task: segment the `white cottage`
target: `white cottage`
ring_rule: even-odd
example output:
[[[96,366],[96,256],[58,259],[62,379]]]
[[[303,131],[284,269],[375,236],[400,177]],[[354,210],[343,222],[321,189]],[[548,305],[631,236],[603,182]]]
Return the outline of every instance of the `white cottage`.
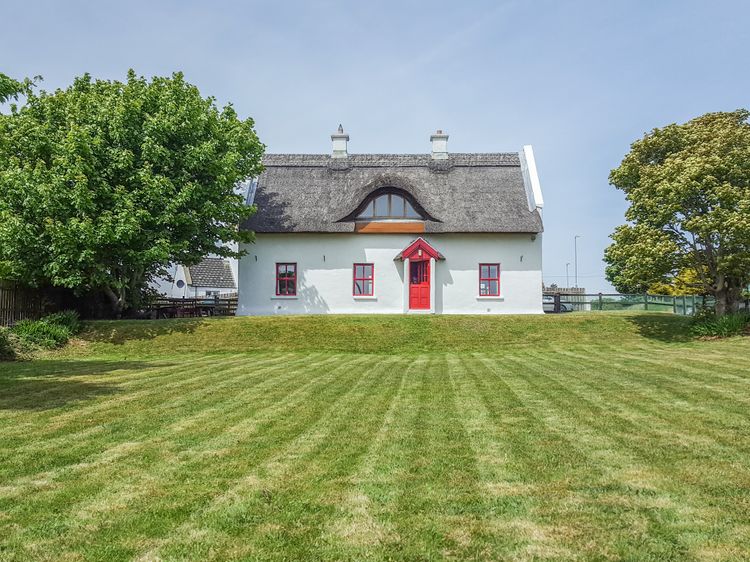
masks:
[[[333,154],[269,154],[264,157],[265,170],[248,191],[248,203],[257,205],[258,211],[244,226],[256,232],[256,243],[243,246],[248,254],[240,260],[238,315],[301,314],[445,313],[464,314],[542,313],[542,196],[531,146],[525,146],[521,152],[501,153],[449,154],[447,148],[448,135],[439,131],[431,136],[432,154],[348,154],[348,135],[340,128],[332,136]]]
[[[236,291],[235,277],[231,260],[213,256],[208,256],[195,266],[185,266],[181,264],[171,264],[167,276],[155,280],[150,284],[159,294],[172,298],[212,297]]]

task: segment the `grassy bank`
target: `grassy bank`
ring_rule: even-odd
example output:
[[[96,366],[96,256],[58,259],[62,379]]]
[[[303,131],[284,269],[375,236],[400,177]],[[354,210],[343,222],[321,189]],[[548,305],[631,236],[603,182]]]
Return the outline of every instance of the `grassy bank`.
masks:
[[[236,319],[92,324],[76,344],[39,361],[0,365],[0,560],[297,560],[537,559],[730,560],[750,557],[750,499],[749,340],[692,341],[683,319],[662,315],[593,314],[527,318],[425,317]]]
[[[691,341],[688,318],[673,315],[633,313],[593,313],[585,314],[524,316],[297,316],[136,321],[94,322],[80,337],[79,344],[66,350],[68,356],[169,356],[193,353],[279,351],[313,352],[318,351],[364,353],[387,353],[501,351],[509,347],[558,347],[597,344],[636,346],[646,343],[675,343]]]

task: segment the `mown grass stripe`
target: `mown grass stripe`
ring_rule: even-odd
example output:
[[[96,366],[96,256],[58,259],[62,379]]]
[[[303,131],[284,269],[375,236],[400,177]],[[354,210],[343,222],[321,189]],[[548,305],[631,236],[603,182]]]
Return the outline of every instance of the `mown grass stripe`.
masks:
[[[72,393],[71,400],[72,406],[60,408],[55,406],[39,408],[36,423],[44,422],[45,426],[48,430],[48,434],[52,434],[69,420],[93,414],[108,407],[107,401],[95,401],[88,406],[77,407],[75,393],[80,392],[84,398],[87,394],[87,388],[75,387],[68,389],[70,383],[66,380],[59,380],[51,379],[47,381],[42,377],[40,381],[32,380],[32,383],[38,382],[47,383],[52,382],[51,390],[61,395],[65,398]],[[175,386],[163,385],[162,391],[174,390],[193,382],[202,380],[204,376],[203,369],[198,367],[206,363],[211,364],[213,360],[202,360],[188,361],[181,365],[172,365],[151,369],[161,373],[165,369],[175,375],[178,380]],[[36,411],[35,404],[41,397],[37,394],[34,400],[28,401],[28,411]],[[26,404],[13,402],[15,408],[19,408],[21,413],[25,410]],[[133,377],[143,365],[137,363],[133,371]],[[136,399],[142,394],[132,393],[130,399]],[[106,378],[105,382],[115,390],[117,390]],[[189,372],[192,376],[185,377],[184,372]],[[72,374],[77,375],[78,366]],[[11,420],[16,426],[18,420]],[[0,415],[0,422],[5,422]],[[197,369],[197,373],[191,372]]]
[[[256,475],[263,490],[271,498],[269,508],[249,528],[242,524],[244,518],[266,504],[259,495],[241,500],[233,505],[231,517],[227,517],[224,510],[211,514],[218,518],[212,528],[220,532],[229,532],[233,542],[239,537],[252,536],[259,557],[263,559],[274,552],[273,546],[264,553],[266,529],[277,529],[281,532],[294,531],[294,543],[290,541],[289,556],[293,558],[304,558],[308,551],[307,544],[312,541],[321,543],[321,549],[326,549],[325,533],[336,513],[334,500],[367,449],[367,445],[377,426],[376,422],[394,389],[389,375],[398,362],[399,358],[379,358],[373,361],[361,378],[363,383],[340,399],[312,431],[300,436],[297,441],[286,448],[286,453],[263,466]],[[288,506],[282,516],[273,506]]]
[[[142,552],[140,558],[149,559],[170,548],[180,548],[182,541],[194,534],[197,520],[210,521],[213,513],[226,507],[227,502],[231,502],[235,498],[241,499],[243,490],[248,490],[257,495],[259,486],[277,471],[283,470],[283,459],[299,455],[300,451],[312,446],[315,440],[324,438],[326,431],[321,429],[336,409],[362,385],[369,379],[357,375],[358,371],[357,366],[366,364],[365,358],[356,357],[343,362],[334,369],[325,373],[322,378],[334,380],[321,393],[317,394],[318,399],[306,418],[296,419],[289,423],[290,429],[287,439],[273,441],[265,444],[273,454],[260,456],[256,456],[245,465],[252,470],[235,474],[209,501],[189,513],[182,523]],[[337,371],[344,376],[337,380]],[[256,450],[259,445],[257,441],[253,443]],[[278,432],[278,427],[269,427],[272,429]],[[329,399],[321,400],[326,395]]]
[[[706,394],[714,394],[711,389],[700,384],[689,381],[680,367],[657,364],[661,374],[650,377],[646,382],[640,374],[647,366],[637,361],[632,365],[606,377],[601,377],[592,383],[586,380],[583,384],[594,384],[600,387],[609,386],[607,390],[600,392],[601,396],[613,391],[629,394],[636,394],[639,399],[633,401],[643,417],[651,421],[658,418],[664,426],[674,428],[681,425],[687,427],[683,418],[687,416],[693,426],[700,422],[703,435],[710,436],[717,445],[725,448],[717,453],[725,455],[728,449],[735,450],[737,441],[731,429],[748,421],[747,411],[742,404],[735,404],[736,396],[721,394],[716,401],[708,398]],[[589,355],[582,356],[572,352],[568,352],[560,356],[564,358],[569,357],[572,362],[588,364],[604,373],[611,369],[611,364],[604,358],[596,358]],[[722,413],[720,426],[716,427],[719,419],[716,415],[718,405]],[[696,400],[696,392],[700,393],[700,401]],[[630,411],[632,407],[616,407]],[[684,405],[689,405],[690,410],[686,413]]]
[[[87,436],[93,431],[88,425],[100,421],[93,429],[103,433],[106,427],[112,425],[113,419],[123,419],[122,415],[112,415],[111,410],[123,407],[123,402],[114,399],[107,402],[107,406],[100,411],[101,421],[88,417],[82,431],[63,435],[46,441],[43,451],[36,441],[28,445],[28,454],[35,457],[43,453],[45,457],[54,458],[54,447],[65,449],[66,455],[72,462],[82,462],[90,445],[86,439],[81,439],[81,432]],[[132,416],[127,416],[126,423],[138,426],[129,432],[134,433],[144,442],[156,431],[162,431],[158,423],[158,416],[154,416],[142,399],[139,403],[139,417],[143,423],[135,425]],[[203,382],[191,393],[177,393],[177,400],[172,399],[172,404],[190,404],[194,407],[202,403],[194,399],[196,394],[205,394],[205,381],[206,371],[201,374],[197,374],[192,378],[200,381],[203,376]],[[245,364],[221,371],[222,377],[233,370],[241,371],[235,376],[219,385],[212,385],[212,390],[233,384],[238,379],[247,378]],[[276,363],[273,368],[265,369],[258,373],[258,382],[267,385],[274,384],[269,375],[286,370],[282,363]],[[24,447],[14,447],[14,463],[25,467],[26,460],[23,455]],[[111,446],[117,446],[122,437],[120,432],[110,430],[109,434],[113,435],[114,442]],[[154,394],[156,403],[154,407],[164,411],[165,403],[159,398],[161,394]],[[152,390],[139,392],[138,398],[148,397],[153,394]],[[309,358],[299,357],[297,363],[301,365],[309,362]],[[204,365],[205,369],[215,370],[215,364]],[[180,421],[185,422],[189,419],[183,413]],[[89,416],[93,414],[89,411],[82,415]],[[106,455],[106,449],[101,453]],[[11,475],[5,474],[6,479]],[[138,399],[134,398],[127,403]]]
[[[659,530],[660,539],[651,545],[652,551],[667,559],[685,555],[685,547],[680,543],[671,523],[677,518],[671,494],[659,489],[660,479],[637,482],[623,478],[623,474],[636,472],[643,479],[650,471],[650,465],[637,455],[633,455],[622,441],[605,437],[604,426],[612,433],[613,426],[622,422],[601,415],[592,404],[587,393],[578,394],[569,389],[559,387],[556,380],[541,370],[532,355],[523,365],[527,376],[513,378],[517,392],[524,396],[532,396],[539,401],[537,407],[550,435],[570,448],[579,459],[578,466],[566,472],[566,478],[573,482],[590,481],[582,496],[575,484],[566,484],[570,492],[597,504],[616,502],[628,509],[616,512],[618,517],[627,517],[633,526],[653,526]],[[580,513],[581,507],[576,504],[573,512],[566,506],[551,501],[537,511],[548,520],[564,520]],[[626,534],[612,540],[614,550],[625,553],[632,547],[630,534]],[[557,369],[565,369],[566,365],[559,361]],[[574,441],[569,440],[572,435],[578,438]],[[596,533],[598,529],[591,529],[590,533]]]
[[[372,427],[376,430],[367,444],[360,461],[343,484],[342,489],[336,491],[336,514],[332,517],[323,537],[332,552],[344,552],[346,557],[359,558],[374,550],[380,550],[385,544],[399,540],[391,525],[386,524],[380,516],[382,499],[375,494],[378,488],[377,464],[385,454],[388,441],[399,436],[393,431],[393,426],[402,408],[407,379],[410,372],[410,363],[400,360],[390,374],[398,377],[398,381],[391,381],[392,391],[388,397],[385,410],[381,411],[378,420],[372,423]]]
[[[295,393],[287,388],[286,389],[282,388],[283,389],[279,389],[277,396],[284,396],[289,400]],[[108,470],[111,471],[116,467],[110,463],[103,463],[100,468],[104,471]],[[222,418],[217,418],[217,420],[223,421],[225,426],[235,420],[230,417],[224,417]],[[299,380],[292,377],[289,379],[292,380],[292,384],[305,386],[304,382]],[[280,403],[279,401],[275,401],[270,407],[278,408]],[[159,446],[160,444],[158,440],[154,440],[151,444],[155,446]],[[71,475],[71,480],[75,481],[75,475]],[[124,463],[127,459],[124,458],[119,460]],[[273,381],[269,381],[268,380],[269,384],[273,384]],[[223,430],[226,431],[226,427],[223,427]],[[305,363],[309,363],[308,359]],[[204,433],[204,438],[207,437]],[[119,444],[114,446],[119,447]],[[139,449],[143,449],[140,446]],[[268,398],[271,400],[273,398]],[[104,480],[106,481],[106,477]]]
[[[111,455],[113,450],[120,450],[123,441],[132,442],[136,437],[141,446],[147,446],[161,436],[167,430],[172,437],[180,434],[174,426],[165,428],[159,423],[159,418],[153,416],[147,410],[140,413],[141,423],[137,423],[126,433],[116,431],[110,432],[114,440],[107,443],[96,443],[95,456],[87,458],[87,454],[77,454],[68,465],[59,467],[55,470],[24,476],[20,482],[9,482],[3,495],[7,496],[7,490],[13,490],[15,495],[23,492],[23,482],[33,486],[40,482],[49,483],[61,478],[77,478],[76,473],[87,469],[98,464],[108,464],[112,462]],[[180,404],[190,404],[189,411],[182,410],[176,413],[182,426],[192,419],[202,415],[204,408],[197,413],[192,412],[203,403],[192,400],[192,395],[183,395],[173,402]],[[285,370],[277,365],[272,369],[263,369],[252,378],[257,378],[257,384],[268,387],[277,385],[281,382],[269,376]],[[234,400],[242,400],[245,394],[252,392],[254,384],[247,384],[244,392],[234,396]],[[225,406],[222,419],[226,423],[231,423]],[[286,380],[292,380],[295,385],[298,381],[292,373],[287,373]],[[299,358],[299,364],[310,364],[310,358]],[[133,455],[139,454],[139,448],[134,448],[126,454]],[[16,464],[20,466],[27,466],[23,458],[19,458]],[[35,449],[28,454],[36,456],[41,452]],[[247,372],[234,378],[247,378]],[[73,463],[75,472],[71,472],[68,466]],[[79,446],[84,447],[90,445],[85,441]],[[61,444],[70,448],[70,443],[64,442]],[[44,450],[44,455],[50,455],[50,451]],[[289,389],[285,388],[280,392],[287,393]],[[75,434],[72,438],[78,440],[79,436]],[[213,390],[217,389],[215,384]]]
[[[278,430],[274,425],[279,422],[276,418],[283,418],[286,413],[316,392],[315,386],[316,382],[321,382],[322,393],[328,392],[328,387],[333,388],[338,391],[345,391],[341,384],[334,386],[325,383],[330,379],[336,380],[336,374],[335,370],[316,378],[311,378],[311,383],[304,390],[297,389],[264,410],[268,419],[265,426],[255,427],[253,432],[237,436],[237,429],[242,427],[244,422],[249,430],[251,426],[246,422],[240,421],[229,427],[225,427],[223,432],[207,443],[211,445],[203,449],[221,449],[232,444],[237,454],[245,447],[245,443],[253,443],[253,438],[264,435],[266,427],[270,431]],[[212,463],[210,457],[199,456],[194,462],[181,463],[179,467],[181,472],[187,471],[193,478],[198,478],[200,474],[208,482],[215,482],[215,487],[211,490],[206,492],[206,496],[203,502],[209,501],[216,494],[216,490],[222,490],[227,486],[231,486],[230,482],[248,461],[244,458],[242,464],[223,465],[223,469],[227,474],[218,480],[214,474],[203,474],[203,470],[210,470]],[[280,446],[285,440],[278,440],[274,442],[267,442],[266,447]],[[175,524],[182,520],[189,515],[186,511]],[[299,398],[293,401],[296,394],[300,394]],[[345,365],[336,367],[345,369]],[[182,507],[187,510],[187,506]]]
[[[473,456],[472,466],[476,473],[477,500],[477,516],[471,526],[460,525],[454,532],[465,547],[478,545],[484,550],[476,550],[473,554],[489,559],[511,552],[518,556],[543,545],[533,544],[539,537],[539,525],[530,520],[530,508],[533,501],[527,485],[519,482],[519,475],[509,465],[511,445],[508,441],[508,432],[500,429],[493,419],[493,414],[487,409],[484,391],[476,384],[476,380],[470,373],[478,369],[476,359],[463,355],[449,354],[447,358],[449,380],[454,394],[457,412]],[[549,545],[543,546],[549,554]]]
[[[658,490],[665,494],[663,500],[652,502],[657,510],[647,508],[643,513],[655,524],[664,527],[659,529],[659,536],[672,536],[669,544],[665,544],[661,556],[685,556],[687,548],[696,548],[690,537],[696,533],[696,526],[706,518],[714,518],[716,514],[699,491],[690,485],[690,478],[680,478],[674,461],[664,457],[664,453],[670,453],[671,447],[667,442],[657,449],[643,445],[645,432],[653,436],[650,440],[662,438],[663,433],[651,430],[651,425],[641,425],[622,418],[612,417],[606,406],[595,406],[588,399],[585,391],[575,391],[570,384],[555,384],[554,392],[562,396],[570,396],[569,403],[589,403],[594,414],[576,426],[567,426],[562,429],[567,433],[583,434],[586,426],[596,432],[600,442],[600,448],[609,452],[604,460],[610,470],[617,467],[628,468],[635,481],[627,482],[628,488],[646,485],[647,496],[653,496],[653,492]],[[577,408],[560,408],[561,416],[571,416],[570,411],[580,415],[581,406]],[[627,455],[618,460],[611,455],[614,449]],[[626,541],[622,547],[625,551],[633,546]],[[643,480],[645,474],[649,474],[650,483]],[[692,513],[701,513],[697,522]],[[676,529],[682,530],[678,537]],[[638,487],[635,492],[643,493]]]

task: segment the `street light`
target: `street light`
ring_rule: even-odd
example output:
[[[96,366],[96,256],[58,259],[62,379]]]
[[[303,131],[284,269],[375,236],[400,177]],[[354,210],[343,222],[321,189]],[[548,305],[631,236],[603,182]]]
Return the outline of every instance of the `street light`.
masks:
[[[578,270],[577,249],[577,239],[583,236],[581,235],[575,235],[574,238],[574,263],[575,283],[575,287],[578,288]]]
[[[568,261],[565,265],[566,269],[566,289],[570,287],[569,278],[569,268],[570,264]]]

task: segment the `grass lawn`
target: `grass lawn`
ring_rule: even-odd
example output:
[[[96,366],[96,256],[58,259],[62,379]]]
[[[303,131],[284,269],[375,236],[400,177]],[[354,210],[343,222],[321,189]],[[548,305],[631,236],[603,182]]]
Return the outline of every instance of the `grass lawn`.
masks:
[[[414,560],[437,559],[587,560],[736,560],[750,557],[750,338],[694,342],[687,336],[685,319],[662,314],[593,313],[532,317],[307,317],[96,323],[73,345],[31,363],[0,364],[0,560]]]

